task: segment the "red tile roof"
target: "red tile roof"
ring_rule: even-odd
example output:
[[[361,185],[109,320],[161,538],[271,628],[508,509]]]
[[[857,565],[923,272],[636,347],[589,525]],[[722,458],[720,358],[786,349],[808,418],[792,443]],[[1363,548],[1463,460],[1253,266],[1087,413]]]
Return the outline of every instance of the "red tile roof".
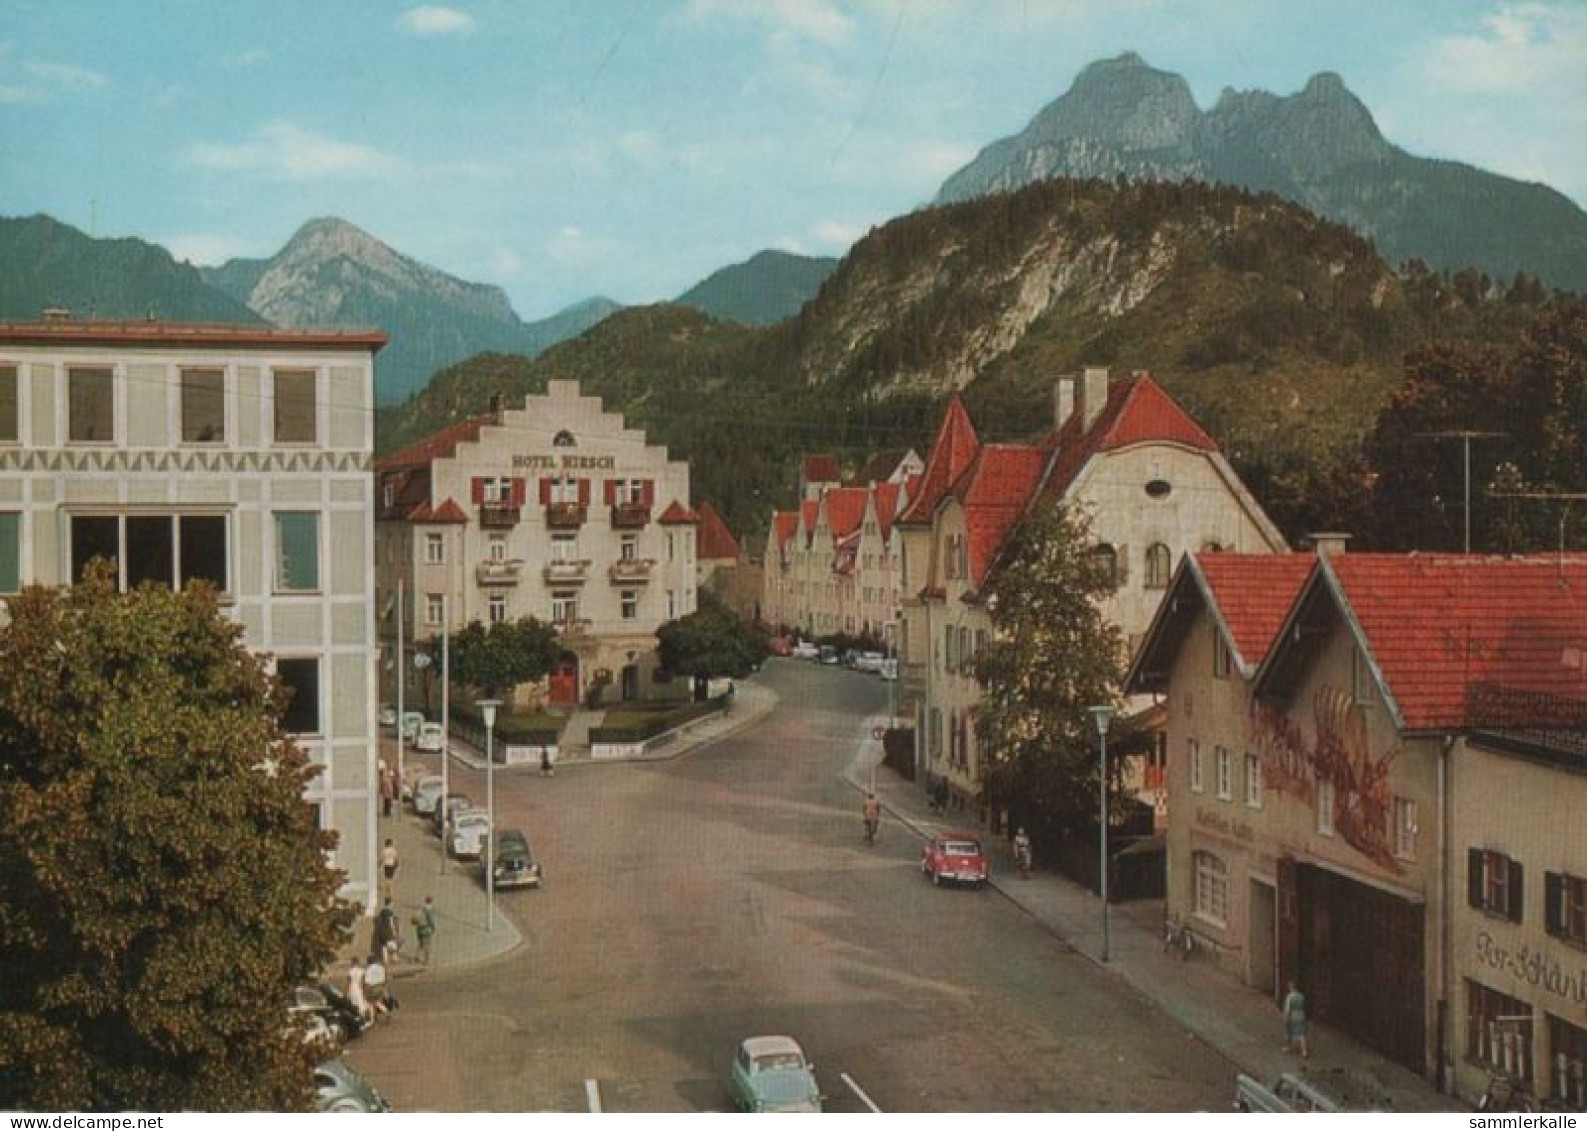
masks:
[[[1023,445],[988,444],[980,448],[975,460],[952,490],[965,509],[966,518],[970,580],[976,588],[981,585],[990,566],[1039,483],[1049,455],[1041,448]]]
[[[290,329],[264,325],[165,322],[155,321],[128,322],[67,319],[43,322],[0,322],[0,344],[35,345],[142,345],[282,349],[358,349],[376,353],[389,341],[385,334],[375,329]]]
[[[925,466],[918,489],[911,491],[912,501],[896,522],[908,525],[929,524],[937,504],[969,466],[979,449],[980,443],[973,425],[960,397],[956,393],[950,399]]]
[[[863,520],[869,495],[869,488],[857,487],[831,489],[823,496],[822,503],[826,512],[827,523],[834,541],[853,533],[860,525]]]
[[[697,536],[697,560],[738,560],[740,556],[740,547],[722,517],[709,502],[703,502],[698,511],[700,526]]]
[[[430,435],[401,450],[378,458],[375,463],[375,470],[381,471],[429,464],[438,459],[453,458],[459,443],[478,441],[481,426],[492,421],[490,415],[482,415],[459,422]]]
[[[798,526],[799,517],[798,513],[789,511],[779,511],[774,513],[773,519],[778,547],[783,548],[792,537]]]
[[[1085,464],[1095,454],[1146,442],[1173,443],[1209,452],[1217,451],[1216,443],[1150,376],[1139,375],[1111,382],[1103,409],[1089,431],[1082,432],[1083,413],[1074,412],[1059,430],[1048,437],[1047,445],[1057,449],[1057,458],[1044,491],[1044,500],[1051,502],[1061,500]]]
[[[697,514],[674,499],[661,515],[658,521],[663,524],[697,524],[701,520]]]
[[[1251,554],[1212,552],[1193,555],[1193,567],[1204,580],[1206,589],[1231,637],[1243,671],[1248,673],[1262,662],[1290,611],[1299,592],[1317,561],[1315,554]]]
[[[883,539],[889,539],[901,494],[901,485],[894,483],[881,482],[876,485],[874,491],[876,511]]]
[[[819,511],[820,502],[807,500],[801,503],[800,516],[804,530],[809,534],[815,527]]]
[[[1458,555],[1390,555],[1345,553],[1324,561],[1349,614],[1365,636],[1367,648],[1399,710],[1404,729],[1415,731],[1481,725],[1471,710],[1474,685],[1491,683],[1510,691],[1540,693],[1579,701],[1587,698],[1587,557],[1542,555],[1512,558]]]
[[[436,524],[446,523],[457,524],[466,524],[468,519],[466,514],[453,499],[447,498],[439,506],[432,508],[427,504],[421,504],[408,514],[406,520],[411,523]]]
[[[817,483],[822,482],[835,483],[841,481],[841,472],[838,462],[834,456],[827,454],[805,455],[801,467],[801,478],[803,483]]]

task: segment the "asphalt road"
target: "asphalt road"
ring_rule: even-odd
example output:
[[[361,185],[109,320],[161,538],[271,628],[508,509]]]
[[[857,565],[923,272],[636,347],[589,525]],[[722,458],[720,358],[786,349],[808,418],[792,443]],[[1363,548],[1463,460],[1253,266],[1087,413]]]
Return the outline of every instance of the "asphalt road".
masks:
[[[607,1111],[720,1111],[728,1101],[724,1080],[738,1039],[782,1032],[802,1041],[833,1110],[865,1110],[840,1077],[846,1072],[886,1111],[1067,1110],[1224,1110],[1233,1091],[1228,1063],[990,890],[935,890],[918,872],[919,842],[907,828],[886,820],[875,848],[862,843],[859,795],[841,779],[871,716],[886,709],[886,685],[871,676],[787,660],[770,662],[762,676],[783,698],[777,711],[741,734],[666,763],[570,766],[554,777],[497,774],[499,823],[528,829],[548,872],[544,889],[501,893],[498,904],[524,929],[525,945],[490,963],[404,980],[401,1013],[353,1045],[347,1056],[402,1110],[586,1110],[591,1079]],[[454,768],[454,780],[479,797],[484,786]]]

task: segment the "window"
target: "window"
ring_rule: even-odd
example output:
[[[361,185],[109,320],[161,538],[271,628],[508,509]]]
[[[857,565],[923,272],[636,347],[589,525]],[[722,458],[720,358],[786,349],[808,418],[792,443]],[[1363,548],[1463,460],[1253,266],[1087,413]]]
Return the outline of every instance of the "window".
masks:
[[[11,593],[19,590],[21,574],[20,514],[0,512],[0,593]]]
[[[444,618],[444,595],[431,593],[426,595],[425,603],[426,617],[426,625],[431,626],[441,626]]]
[[[499,594],[492,594],[488,599],[488,619],[490,624],[495,625],[506,623],[507,618],[507,603],[505,595]]]
[[[18,370],[16,366],[0,366],[0,442],[14,442],[20,438],[19,429],[20,416]]]
[[[1548,934],[1579,946],[1587,946],[1587,879],[1567,874],[1547,872],[1545,876],[1545,926]]]
[[[1172,490],[1172,485],[1165,480],[1158,477],[1148,481],[1144,486],[1145,493],[1152,499],[1162,499],[1168,497]]]
[[[1468,978],[1465,982],[1467,1001],[1467,1056],[1492,1068],[1502,1069],[1516,1079],[1529,1082],[1533,1079],[1531,1006],[1519,1000],[1491,989]]]
[[[564,476],[550,481],[550,502],[554,504],[577,505],[581,504],[580,480]]]
[[[319,589],[318,560],[318,545],[319,515],[314,512],[279,512],[275,514],[276,536],[276,590],[280,592],[315,591]]]
[[[282,658],[277,661],[277,676],[290,694],[282,720],[283,730],[293,734],[317,734],[321,732],[319,681],[319,661],[313,658],[301,659]]]
[[[972,643],[972,633],[968,627],[961,627],[959,631],[958,646],[958,652],[960,667],[963,673],[967,675],[972,674],[973,668],[971,649]]]
[[[1573,1111],[1587,1110],[1587,1030],[1549,1014],[1548,1021],[1551,1047],[1554,1053],[1552,1076],[1551,1096],[1565,1101],[1566,1106]]]
[[[1189,769],[1190,789],[1194,792],[1199,793],[1204,791],[1203,770],[1200,747],[1196,740],[1190,739],[1188,743]]]
[[[572,433],[566,430],[561,430],[555,436],[553,440],[553,446],[559,448],[576,446],[576,442]]]
[[[1395,797],[1394,802],[1394,855],[1401,859],[1410,860],[1415,858],[1415,846],[1418,829],[1418,817],[1416,801],[1402,797]]]
[[[444,534],[428,531],[425,535],[425,564],[442,564],[444,560]]]
[[[1170,550],[1164,543],[1153,543],[1146,551],[1145,587],[1149,589],[1167,588],[1170,579],[1172,562]]]
[[[625,590],[620,593],[621,618],[625,620],[637,620],[638,593],[632,590]]]
[[[569,591],[554,591],[552,595],[552,619],[554,623],[565,625],[578,620],[578,609],[576,593]]]
[[[956,663],[955,648],[957,636],[954,626],[945,626],[944,633],[944,667],[947,672],[952,673],[956,671]]]
[[[1260,761],[1256,754],[1248,752],[1244,755],[1245,787],[1245,803],[1248,807],[1260,809],[1262,805],[1262,785]]]
[[[1321,776],[1316,782],[1317,828],[1322,835],[1332,836],[1335,832],[1335,784],[1331,777]]]
[[[1194,912],[1198,916],[1216,923],[1221,926],[1227,923],[1229,900],[1229,888],[1226,864],[1214,854],[1203,851],[1193,853],[1194,881]]]
[[[1232,799],[1232,759],[1228,749],[1218,746],[1215,750],[1215,764],[1217,795],[1220,799],[1227,800]]]
[[[113,371],[108,368],[74,368],[68,370],[68,439],[72,442],[95,443],[111,443],[114,439],[114,392]]]
[[[181,432],[183,443],[222,443],[225,439],[225,373],[218,369],[183,369],[180,373],[181,405]]]
[[[1095,547],[1090,553],[1092,561],[1101,574],[1104,581],[1109,584],[1116,586],[1119,582],[1118,558],[1115,549],[1110,544],[1102,544]]]
[[[504,562],[507,557],[507,547],[505,535],[491,535],[488,544],[488,559],[493,562]]]
[[[1490,915],[1519,923],[1523,919],[1524,871],[1520,863],[1499,852],[1473,848],[1468,850],[1468,904]]]
[[[620,560],[627,562],[635,561],[637,557],[637,535],[625,535],[621,537],[620,548]]]
[[[185,586],[190,581],[207,581],[223,592],[228,589],[227,523],[222,515],[137,514],[133,515],[74,515],[71,519],[72,581],[81,581],[89,561],[100,557],[114,564],[119,585],[132,589],[146,582],[169,587]]]
[[[942,751],[942,716],[940,708],[933,707],[930,712],[929,721],[929,746],[932,759],[936,760],[940,759]]]
[[[576,558],[577,546],[576,537],[569,535],[554,535],[551,542],[551,561],[559,563],[573,562]]]
[[[613,498],[616,505],[634,505],[641,504],[644,499],[644,481],[636,479],[618,479],[613,481]]]
[[[511,478],[489,477],[480,480],[480,497],[482,503],[494,505],[511,505],[513,501],[513,490]]]
[[[667,557],[670,562],[674,559],[674,537],[670,532],[666,538],[667,550]],[[801,552],[801,559],[805,556]]]
[[[317,373],[312,370],[277,370],[272,372],[274,399],[274,438],[276,443],[314,443],[317,438]]]
[[[1213,649],[1213,676],[1217,679],[1228,679],[1232,663],[1232,657],[1228,644],[1219,632],[1215,631]]]

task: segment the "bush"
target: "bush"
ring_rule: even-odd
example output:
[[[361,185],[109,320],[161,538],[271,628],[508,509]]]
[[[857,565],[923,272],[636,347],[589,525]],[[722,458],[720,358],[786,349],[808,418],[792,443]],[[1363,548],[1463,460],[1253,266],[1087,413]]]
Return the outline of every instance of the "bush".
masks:
[[[624,711],[608,713],[608,724],[590,729],[589,740],[592,745],[599,743],[626,743],[643,742],[664,732],[722,709],[721,701],[687,702],[676,707],[653,711]]]
[[[543,713],[511,714],[498,711],[495,729],[496,746],[515,745],[539,746],[558,744],[564,720]],[[454,731],[481,750],[486,747],[486,735],[483,720],[477,708],[470,704],[454,704],[451,708],[451,724]]]

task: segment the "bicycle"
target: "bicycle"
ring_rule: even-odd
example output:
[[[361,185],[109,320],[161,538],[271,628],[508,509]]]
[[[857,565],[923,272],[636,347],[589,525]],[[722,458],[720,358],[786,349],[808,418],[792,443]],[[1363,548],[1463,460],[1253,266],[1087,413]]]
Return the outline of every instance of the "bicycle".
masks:
[[[1163,951],[1166,953],[1172,950],[1176,951],[1182,961],[1187,961],[1197,947],[1197,939],[1188,924],[1180,923],[1169,917],[1165,917],[1165,925]]]

